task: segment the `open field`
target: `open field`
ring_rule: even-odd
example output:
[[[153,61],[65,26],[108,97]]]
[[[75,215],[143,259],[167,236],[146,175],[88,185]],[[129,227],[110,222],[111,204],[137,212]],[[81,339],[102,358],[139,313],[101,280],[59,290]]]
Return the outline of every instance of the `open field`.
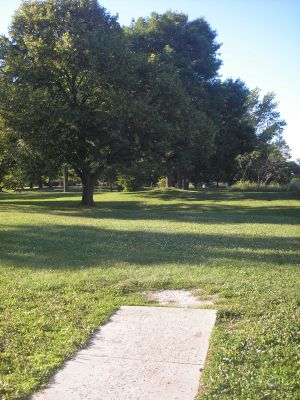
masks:
[[[28,192],[21,194],[0,193],[0,265],[1,271],[0,294],[1,298],[0,345],[0,399],[25,399],[36,387],[46,382],[52,372],[78,348],[84,345],[94,330],[101,324],[122,304],[144,305],[147,301],[142,293],[146,290],[185,288],[194,289],[204,298],[212,294],[219,296],[215,306],[218,310],[218,317],[199,393],[200,399],[300,399],[299,371],[300,357],[299,341],[300,325],[300,275],[299,271],[300,207],[299,195],[291,193],[235,193],[224,190],[200,192],[166,191],[153,190],[136,193],[100,193],[96,195],[97,208],[89,209],[78,206],[80,193],[65,194],[57,192]]]

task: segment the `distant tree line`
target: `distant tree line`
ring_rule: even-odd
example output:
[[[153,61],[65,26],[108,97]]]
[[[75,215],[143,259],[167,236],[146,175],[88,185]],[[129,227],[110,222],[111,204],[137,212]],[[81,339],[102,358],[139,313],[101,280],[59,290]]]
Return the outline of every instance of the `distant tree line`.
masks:
[[[42,177],[47,176],[50,180],[69,168],[80,178],[83,187],[82,204],[93,205],[93,189],[100,178],[111,184],[117,182],[129,191],[143,185],[155,184],[163,177],[166,186],[187,189],[191,181],[196,186],[212,181],[232,183],[236,180],[241,179],[267,183],[271,181],[287,182],[300,171],[297,164],[289,161],[288,148],[282,137],[285,121],[281,120],[273,92],[260,97],[259,89],[251,90],[240,80],[221,80],[217,74],[222,61],[217,57],[220,46],[216,41],[216,33],[203,17],[190,22],[187,15],[169,11],[163,14],[152,13],[149,18],[140,18],[128,27],[120,27],[116,17],[112,16],[94,0],[38,0],[22,3],[12,20],[8,37],[2,36],[0,42],[0,186],[13,187],[36,183],[42,184]]]

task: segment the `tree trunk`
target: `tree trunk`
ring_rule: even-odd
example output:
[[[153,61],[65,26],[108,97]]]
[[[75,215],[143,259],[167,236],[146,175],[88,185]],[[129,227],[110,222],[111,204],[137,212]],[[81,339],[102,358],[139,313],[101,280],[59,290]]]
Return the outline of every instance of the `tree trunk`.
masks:
[[[166,187],[170,188],[171,187],[173,186],[173,180],[170,166],[168,161],[166,161]]]
[[[43,189],[43,182],[41,178],[38,182],[38,187],[39,189]]]
[[[33,182],[30,182],[29,185],[30,190],[33,190]]]
[[[183,179],[183,188],[184,190],[188,190],[189,188],[190,178],[185,176]]]
[[[95,205],[93,197],[95,183],[96,185],[97,178],[95,174],[89,173],[87,172],[82,175],[82,199],[81,203],[82,205],[93,206]]]
[[[244,172],[243,171],[242,181],[245,181],[246,176],[248,169],[251,165],[251,159],[250,161],[246,166]]]
[[[180,189],[182,189],[182,172],[180,168],[178,166],[177,171],[177,187]]]
[[[167,174],[165,178],[166,180],[166,187],[169,188],[173,186],[173,182],[171,174]]]
[[[199,180],[196,178],[192,181],[192,185],[193,184],[195,189],[198,189],[199,185]]]
[[[69,175],[68,170],[68,166],[65,165],[63,171],[63,190],[64,192],[68,192],[69,190],[69,184],[68,177]]]

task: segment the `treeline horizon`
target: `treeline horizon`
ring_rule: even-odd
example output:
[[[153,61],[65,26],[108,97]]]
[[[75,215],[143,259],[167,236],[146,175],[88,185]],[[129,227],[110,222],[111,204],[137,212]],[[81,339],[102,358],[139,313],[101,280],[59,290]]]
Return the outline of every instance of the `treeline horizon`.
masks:
[[[220,45],[217,41],[217,34],[203,17],[191,21],[186,14],[169,11],[140,18],[127,27],[121,27],[117,20],[94,0],[48,0],[23,2],[13,18],[8,35],[0,38],[0,187],[15,188],[41,181],[45,177],[54,178],[69,168],[81,179],[83,191],[82,205],[94,205],[93,192],[98,179],[102,179],[112,185],[117,182],[126,190],[134,190],[145,184],[163,182],[166,186],[188,189],[191,181],[195,187],[211,181],[231,184],[239,180],[247,180],[263,184],[274,182],[284,184],[300,174],[300,165],[289,160],[289,149],[283,138],[284,121],[280,116],[275,94],[270,92],[262,96],[258,88],[250,90],[241,79],[221,80],[218,72],[222,62],[219,57]]]

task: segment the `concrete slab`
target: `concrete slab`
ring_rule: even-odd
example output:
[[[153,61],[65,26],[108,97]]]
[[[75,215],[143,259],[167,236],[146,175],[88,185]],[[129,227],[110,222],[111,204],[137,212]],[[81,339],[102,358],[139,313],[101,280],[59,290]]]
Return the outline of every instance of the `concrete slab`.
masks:
[[[201,370],[203,369],[209,343],[209,338],[216,319],[216,314],[214,310],[207,310],[180,308],[143,307],[121,307],[93,338],[87,348],[78,352],[53,378],[48,387],[32,396],[32,400],[193,400],[197,394]]]
[[[148,292],[148,297],[156,301],[161,305],[167,306],[186,307],[199,307],[205,305],[214,305],[213,301],[209,300],[200,300],[190,292],[185,290],[165,290],[161,291],[153,292]]]

